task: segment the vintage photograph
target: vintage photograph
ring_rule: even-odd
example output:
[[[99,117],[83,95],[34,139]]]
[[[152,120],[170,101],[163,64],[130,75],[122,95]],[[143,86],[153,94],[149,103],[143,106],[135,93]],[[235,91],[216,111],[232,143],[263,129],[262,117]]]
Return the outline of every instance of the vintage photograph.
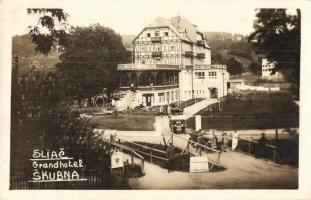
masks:
[[[166,3],[153,1],[85,1],[77,3],[69,0],[57,7],[16,6],[12,11],[14,24],[12,36],[10,154],[9,190],[164,190],[241,189],[299,189],[298,175],[299,167],[299,136],[301,21],[304,14],[300,7],[254,7],[249,5],[234,7],[224,6],[226,2],[211,5],[211,1],[185,0],[179,1],[171,0]]]

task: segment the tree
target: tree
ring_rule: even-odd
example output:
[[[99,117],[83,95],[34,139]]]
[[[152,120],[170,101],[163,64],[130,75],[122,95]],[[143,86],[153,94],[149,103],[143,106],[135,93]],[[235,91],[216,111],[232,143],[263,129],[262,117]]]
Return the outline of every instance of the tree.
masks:
[[[254,74],[257,75],[261,75],[262,67],[260,63],[256,62],[251,62],[248,67],[249,71],[250,71]]]
[[[28,8],[27,11],[28,14],[39,14],[40,16],[36,25],[29,25],[29,33],[31,36],[32,40],[36,45],[35,50],[42,53],[46,55],[50,52],[53,46],[57,43],[60,45],[64,45],[65,40],[66,36],[66,31],[70,30],[70,25],[66,23],[68,14],[63,11],[63,9],[38,9],[36,8],[32,9]]]
[[[216,50],[212,51],[211,52],[211,60],[212,64],[224,64],[225,62],[223,56]]]
[[[244,71],[243,65],[239,60],[234,57],[231,57],[230,59],[226,61],[227,69],[227,70],[230,75],[238,75],[243,73]]]
[[[41,71],[31,71],[23,75],[14,87],[12,93],[12,106],[11,119],[12,123],[11,132],[11,168],[10,172],[12,176],[23,174],[28,178],[32,173],[29,167],[29,157],[32,153],[34,149],[38,149],[42,150],[46,149],[55,150],[61,148],[65,148],[67,154],[73,157],[82,159],[87,169],[99,169],[95,172],[100,175],[109,176],[109,162],[111,150],[111,146],[106,143],[102,140],[101,135],[93,131],[94,125],[78,117],[78,115],[71,111],[68,105],[62,103],[64,94],[64,83],[61,75],[54,72],[47,72],[43,70]],[[102,159],[105,161],[103,166]],[[106,178],[107,182],[110,179]],[[17,146],[20,148],[15,148]]]
[[[301,16],[300,9],[297,9],[295,15],[288,14],[286,9],[260,9],[256,15],[256,19],[254,23],[254,27],[255,31],[249,36],[249,41],[258,49],[258,53],[265,54],[268,60],[277,62],[275,69],[273,72],[280,71],[286,79],[291,83],[299,90],[295,91],[299,93],[300,77],[300,54],[301,32]]]
[[[110,91],[114,90],[119,84],[116,71],[118,63],[130,62],[130,58],[129,54],[123,46],[121,36],[115,33],[112,29],[101,26],[98,24],[87,27],[77,27],[73,28],[71,33],[67,37],[65,46],[65,52],[60,56],[61,62],[57,66],[60,71],[66,78],[66,82],[69,87],[65,89],[67,94],[75,98],[80,98],[93,96],[102,91],[105,86]]]

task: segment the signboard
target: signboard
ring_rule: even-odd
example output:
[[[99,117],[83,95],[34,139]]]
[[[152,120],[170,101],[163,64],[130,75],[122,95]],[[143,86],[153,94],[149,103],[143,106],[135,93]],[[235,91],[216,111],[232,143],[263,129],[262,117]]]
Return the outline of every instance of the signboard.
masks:
[[[204,172],[209,171],[209,165],[207,156],[199,156],[197,157],[190,157],[190,172]]]
[[[120,168],[124,166],[123,157],[123,153],[121,152],[113,152],[113,154],[111,156],[111,166],[112,170],[114,168]]]

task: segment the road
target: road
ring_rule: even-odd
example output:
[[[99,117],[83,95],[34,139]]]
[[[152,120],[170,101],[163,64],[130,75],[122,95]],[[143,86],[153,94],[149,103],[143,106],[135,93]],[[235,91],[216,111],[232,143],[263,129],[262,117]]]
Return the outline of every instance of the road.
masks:
[[[165,169],[151,163],[145,161],[145,171],[146,175],[142,177],[133,179],[130,180],[130,187],[134,189],[256,189],[277,189],[289,188],[293,189],[298,187],[298,169],[299,168],[287,165],[280,165],[267,160],[257,159],[251,156],[238,152],[233,152],[229,150],[221,154],[220,161],[220,165],[225,169],[220,171],[199,173],[192,173],[176,171],[170,173]],[[142,142],[158,144],[163,144],[163,137],[155,131],[148,131],[133,132],[120,131],[116,134],[120,138],[135,142]],[[186,143],[182,140],[174,137],[174,145],[180,148],[184,147]],[[188,138],[187,134],[183,134],[181,137]],[[166,136],[166,142],[170,136]]]
[[[223,171],[211,172],[192,173],[176,171],[168,173],[167,169],[165,169],[151,163],[145,162],[145,176],[138,178],[131,178],[129,184],[132,189],[286,189],[293,189],[298,187],[298,168],[287,166],[283,166],[275,164],[269,161],[257,159],[254,158],[241,153],[233,152],[226,152],[222,154],[221,163],[226,167]]]
[[[194,173],[175,171],[170,173],[165,169],[151,163],[145,161],[145,176],[138,178],[134,178],[130,179],[130,187],[133,189],[286,189],[293,189],[298,187],[298,168],[286,165],[280,165],[267,160],[257,159],[251,156],[238,152],[229,151],[221,153],[220,163],[224,170],[211,172],[198,173]],[[156,117],[155,126],[155,131],[114,131],[119,138],[134,142],[141,142],[157,144],[164,144],[163,136],[167,142],[170,137],[169,119],[166,115],[162,117]],[[274,136],[275,130],[237,130],[241,137],[258,137],[263,131],[270,137]],[[188,118],[192,116],[200,110],[213,102],[205,100],[184,109],[184,113]],[[183,148],[188,143],[183,140],[174,138],[174,145]],[[279,134],[285,136],[289,134],[280,129]],[[188,139],[189,135],[181,133],[181,137]],[[109,137],[108,131],[105,137]]]

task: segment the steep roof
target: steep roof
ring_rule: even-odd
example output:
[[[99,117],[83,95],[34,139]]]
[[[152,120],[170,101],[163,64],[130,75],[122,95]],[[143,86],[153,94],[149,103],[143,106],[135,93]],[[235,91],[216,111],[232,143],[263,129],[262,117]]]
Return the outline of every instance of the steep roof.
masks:
[[[172,17],[170,20],[170,21],[173,25],[180,33],[184,33],[186,37],[191,41],[189,42],[195,43],[197,42],[196,37],[196,35],[198,31],[197,27],[189,22],[188,20],[179,16],[175,17]]]
[[[162,17],[159,17],[155,19],[152,23],[148,24],[145,28],[152,28],[163,27],[167,27],[171,29],[176,35],[182,39],[190,42],[190,40],[183,34],[172,24],[170,20],[167,19]]]
[[[179,16],[175,17],[170,18],[172,19],[168,19],[161,17],[156,18],[153,22],[147,25],[144,29],[149,28],[167,27],[171,29],[178,37],[185,41],[187,41],[193,43],[197,43],[197,33],[201,34],[203,38],[204,39],[205,39],[204,35],[199,31],[196,25],[192,24],[186,19]],[[206,47],[209,48],[209,47],[206,43]]]

